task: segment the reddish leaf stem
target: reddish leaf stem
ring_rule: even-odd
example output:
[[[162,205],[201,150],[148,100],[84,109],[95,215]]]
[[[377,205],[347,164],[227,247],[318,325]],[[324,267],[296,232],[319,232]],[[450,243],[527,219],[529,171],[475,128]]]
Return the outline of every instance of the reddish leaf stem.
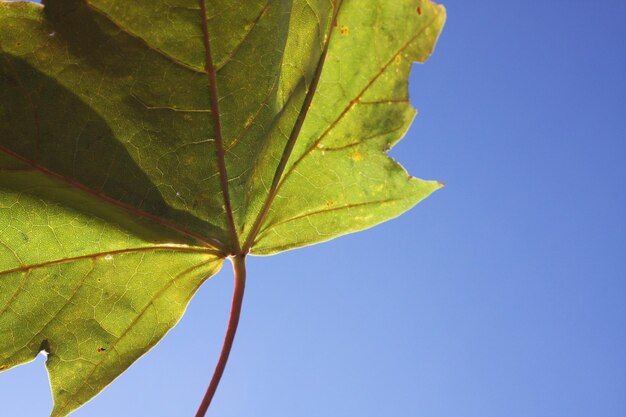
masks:
[[[227,363],[235,336],[240,316],[245,287],[246,274],[245,263],[245,255],[240,255],[233,257],[234,279],[234,289],[230,315],[229,322],[219,359],[213,375],[204,397],[195,416],[197,417],[204,417],[215,393]]]

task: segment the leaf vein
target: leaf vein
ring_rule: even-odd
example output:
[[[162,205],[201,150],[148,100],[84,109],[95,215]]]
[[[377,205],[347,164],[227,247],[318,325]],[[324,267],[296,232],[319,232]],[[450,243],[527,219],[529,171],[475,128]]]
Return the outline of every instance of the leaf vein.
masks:
[[[303,103],[298,117],[291,131],[275,173],[268,195],[254,222],[250,232],[243,246],[244,253],[250,249],[262,224],[268,213],[271,205],[278,191],[281,178],[299,135],[319,83],[328,51],[337,18],[342,2],[333,2],[333,16],[331,21],[328,35],[317,65],[314,76],[312,80]]]
[[[278,191],[280,189],[304,158],[317,147],[320,143],[338,124],[353,107],[360,102],[360,99],[368,90],[388,68],[395,60],[396,57],[406,49],[422,35],[424,31],[430,27],[437,19],[439,15],[438,11],[435,16],[419,31],[404,44],[399,49],[385,64],[365,86],[349,104],[344,109],[335,120],[330,125],[294,163],[286,172],[278,186]],[[363,104],[369,103],[368,101]]]
[[[118,250],[106,251],[71,257],[58,259],[35,264],[23,264],[22,266],[0,271],[0,276],[18,272],[24,272],[32,270],[65,263],[73,262],[107,256],[108,255],[115,255],[142,252],[159,251],[166,251],[190,253],[195,253],[211,255],[222,257],[224,253],[207,249],[180,246],[166,245],[161,245],[159,246],[154,246],[122,249]]]
[[[397,199],[381,199],[383,200],[378,200],[356,203],[350,203],[342,206],[336,207],[327,208],[306,213],[283,220],[268,226],[260,232],[257,236],[257,240],[255,243],[274,228],[279,226],[283,224],[295,221],[317,215],[338,211],[371,205],[391,203],[396,202],[401,200]]]
[[[206,0],[199,0],[201,23],[206,56],[206,73],[208,76],[210,95],[211,111],[214,121],[215,144],[218,162],[220,178],[220,182],[229,229],[231,237],[231,244],[234,248],[230,247],[231,252],[240,252],[240,246],[238,234],[236,229],[229,191],[228,176],[225,160],[224,140],[222,134],[216,69],[213,63],[209,33],[208,28],[208,18],[206,10]]]
[[[167,59],[173,63],[181,67],[192,71],[201,74],[205,73],[201,69],[194,66],[170,55],[164,51],[150,44],[140,36],[128,30],[107,13],[99,8],[88,2],[85,2],[86,7],[97,13],[105,18],[117,29],[131,37],[139,41],[147,48],[157,53],[161,56]]]
[[[237,54],[241,48],[248,39],[258,24],[261,19],[265,14],[269,7],[271,1],[267,0],[261,9],[259,13],[253,21],[252,20],[251,26],[245,34],[241,41],[234,47],[224,61],[216,66],[215,71],[218,72],[230,63]]]
[[[92,196],[124,210],[132,214],[148,219],[177,232],[185,236],[193,238],[204,246],[213,248],[217,250],[222,250],[220,243],[208,237],[202,236],[180,227],[172,222],[141,210],[136,207],[129,205],[114,199],[103,193],[92,189],[81,183],[65,177],[19,155],[4,146],[0,145],[0,151],[13,158],[21,162],[26,164],[39,172],[62,182],[71,187],[82,191]]]

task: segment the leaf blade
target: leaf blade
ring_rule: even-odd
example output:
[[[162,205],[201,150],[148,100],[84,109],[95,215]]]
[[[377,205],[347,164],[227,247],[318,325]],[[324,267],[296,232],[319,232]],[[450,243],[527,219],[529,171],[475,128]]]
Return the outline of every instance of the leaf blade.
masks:
[[[120,209],[100,208],[100,217],[93,217],[97,211],[79,210],[100,205],[95,198],[8,159],[0,160],[0,316],[0,370],[7,370],[14,366],[32,361],[44,346],[50,353],[47,362],[55,405],[54,415],[65,415],[89,400],[155,344],[179,320],[194,292],[207,279],[218,271],[223,259],[220,253],[204,247],[192,245],[179,237],[179,242],[167,243],[173,235],[168,229],[159,232],[140,218],[132,216]],[[108,361],[90,371],[88,364],[103,356],[117,354],[115,361]],[[71,385],[86,380],[88,388]],[[74,199],[75,210],[66,204]],[[159,318],[158,322],[151,320],[156,313]]]
[[[347,1],[334,30],[340,33],[330,45],[329,61],[320,81],[321,87],[286,170],[277,189],[277,198],[282,199],[279,210],[270,210],[253,248],[253,253],[266,255],[330,239],[340,235],[364,229],[399,215],[442,186],[438,181],[425,181],[410,177],[402,167],[385,156],[385,152],[400,139],[412,121],[415,112],[408,102],[408,77],[412,61],[424,61],[432,51],[445,20],[445,9],[430,2],[404,1],[391,4],[387,2],[371,2],[368,6]],[[372,64],[368,72],[358,68],[352,77],[340,78],[347,68],[356,68],[373,52],[365,48],[356,49],[346,40],[350,35],[350,27],[366,39],[376,38],[373,34],[381,26],[362,18],[371,15],[388,13],[393,17],[385,19],[400,23],[394,31],[405,34],[406,40],[392,38],[395,47],[389,45],[390,40],[378,41],[384,45],[378,47],[388,55],[381,59],[379,66]],[[337,207],[344,207],[343,216],[333,216],[330,222],[306,217],[311,213],[339,213]],[[374,211],[361,209],[368,205],[376,209],[375,202],[387,202]],[[353,77],[361,79],[361,86],[353,81]],[[344,184],[344,176],[353,182]],[[414,14],[408,19],[404,16],[408,13]],[[360,209],[350,214],[352,207]],[[300,219],[295,225],[291,219]],[[336,103],[326,107],[326,102]]]
[[[27,7],[15,4],[0,4],[0,16],[5,15],[0,30],[0,45],[5,83],[1,92],[5,119],[19,122],[2,123],[2,145],[24,158],[125,205],[140,209],[150,215],[211,240],[214,247],[228,247],[228,227],[216,175],[218,171],[215,159],[198,157],[205,153],[215,155],[208,94],[189,94],[207,90],[207,77],[179,66],[147,46],[144,42],[120,31],[113,23],[80,2],[56,1],[42,7]],[[30,125],[41,127],[26,134],[18,128]]]
[[[31,360],[42,346],[52,350],[48,363],[55,400],[54,416],[64,416],[90,399],[174,326],[197,287],[218,270],[227,253],[266,255],[315,243],[367,228],[401,214],[442,185],[413,178],[385,152],[403,136],[416,113],[408,101],[407,82],[412,60],[422,62],[431,54],[445,18],[445,10],[431,1],[411,0],[358,2],[354,0],[301,0],[240,2],[199,0],[196,7],[184,0],[143,2],[96,0],[49,0],[44,8],[30,4],[0,4],[0,212],[0,276],[9,277],[0,282],[0,332],[8,334],[21,327],[28,330],[19,343],[0,347],[0,370]],[[87,320],[93,299],[106,288],[102,279],[112,282],[106,305],[110,310],[119,303],[132,307],[112,321],[121,325],[113,332],[97,323],[83,324],[75,339],[95,334],[103,341],[82,340],[91,357],[79,359],[62,322]],[[36,313],[21,323],[12,311],[23,303]],[[122,291],[134,282],[153,295]],[[154,322],[157,310],[167,324]],[[151,329],[155,337],[146,339],[145,329]],[[40,293],[40,298],[27,300],[30,293]]]

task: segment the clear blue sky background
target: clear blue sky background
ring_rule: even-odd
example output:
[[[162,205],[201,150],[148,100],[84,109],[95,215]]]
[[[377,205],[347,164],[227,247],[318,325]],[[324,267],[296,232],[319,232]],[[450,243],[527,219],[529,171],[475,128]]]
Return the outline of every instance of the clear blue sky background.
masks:
[[[248,287],[241,325],[232,356],[209,417],[626,417],[626,89],[626,2],[622,0],[591,1],[446,1],[449,19],[434,55],[427,64],[415,66],[411,81],[411,99],[421,113],[406,138],[391,152],[413,175],[446,182],[448,186],[402,217],[377,228],[320,245],[267,258],[250,258]],[[179,326],[157,347],[93,401],[74,414],[78,417],[192,416],[210,378],[225,328],[232,287],[230,266],[201,288]],[[52,407],[42,357],[37,362],[0,375],[1,416],[45,417]]]

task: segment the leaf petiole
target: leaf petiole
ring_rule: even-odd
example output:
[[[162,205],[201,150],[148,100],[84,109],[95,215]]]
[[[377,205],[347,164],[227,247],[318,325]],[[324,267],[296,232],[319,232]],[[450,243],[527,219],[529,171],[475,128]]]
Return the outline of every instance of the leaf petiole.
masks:
[[[203,399],[196,414],[196,417],[204,417],[218,386],[228,360],[235,336],[240,316],[245,287],[246,276],[245,259],[245,255],[239,254],[232,258],[234,273],[234,287],[233,296],[228,326],[220,355],[211,380]]]

